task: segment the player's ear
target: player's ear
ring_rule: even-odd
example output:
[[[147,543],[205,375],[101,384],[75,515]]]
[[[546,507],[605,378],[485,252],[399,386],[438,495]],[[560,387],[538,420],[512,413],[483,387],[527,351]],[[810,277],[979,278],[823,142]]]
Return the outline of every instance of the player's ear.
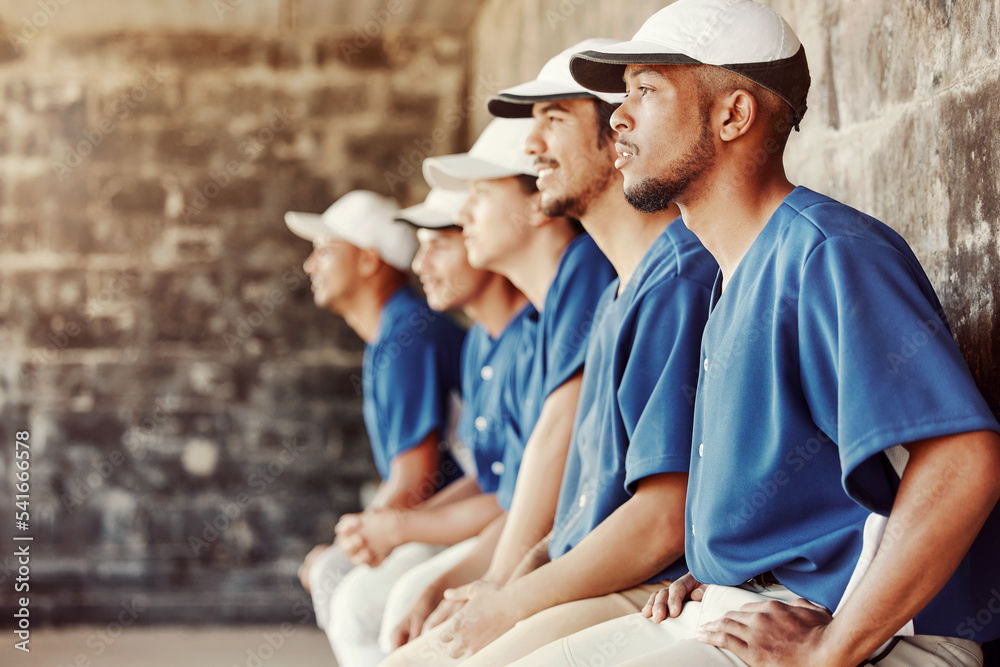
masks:
[[[537,190],[529,196],[529,201],[526,205],[526,221],[528,225],[534,228],[542,227],[550,218],[542,212],[541,205],[541,192]]]
[[[357,266],[359,275],[363,278],[368,278],[375,274],[383,266],[383,261],[377,251],[373,248],[359,249]]]
[[[746,134],[757,120],[758,110],[758,103],[752,94],[743,89],[737,89],[718,102],[719,115],[714,118],[720,118],[722,122],[719,132],[720,140],[725,141],[732,141]]]

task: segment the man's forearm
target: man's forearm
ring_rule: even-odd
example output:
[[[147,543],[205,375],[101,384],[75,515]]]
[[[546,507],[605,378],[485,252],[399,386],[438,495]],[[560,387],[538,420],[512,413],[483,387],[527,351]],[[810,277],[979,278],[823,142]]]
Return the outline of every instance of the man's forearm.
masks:
[[[438,470],[440,458],[438,447],[439,441],[437,431],[432,431],[415,447],[394,457],[390,463],[389,477],[380,487],[369,507],[373,509],[406,509],[415,507],[434,494],[435,488],[434,477]]]
[[[635,495],[620,507],[568,553],[507,585],[521,619],[548,608],[571,601],[605,595],[637,586],[655,576],[682,555],[684,543],[684,501],[687,475],[665,474],[644,479]]]
[[[476,496],[426,509],[420,508],[399,513],[399,543],[418,542],[446,545],[453,545],[478,534],[502,513],[493,494],[480,494]]]
[[[429,509],[460,501],[480,494],[481,492],[477,483],[474,477],[467,475],[453,482],[433,495],[422,503],[419,507],[421,509]]]
[[[442,591],[446,588],[455,588],[472,582],[484,576],[489,566],[497,543],[504,524],[506,515],[502,513],[481,531],[474,547],[462,560],[440,576],[433,584],[439,586]]]
[[[488,577],[497,583],[504,583],[531,548],[548,533],[552,526],[578,402],[582,375],[582,371],[565,383],[547,399],[538,422],[527,443],[518,476],[513,502]]]
[[[512,581],[524,576],[527,574],[536,570],[550,561],[548,549],[553,533],[550,531],[548,535],[538,542],[524,557],[510,575],[508,581]]]
[[[1000,474],[1000,437],[989,431],[929,440],[908,446],[910,457],[878,552],[863,579],[824,632],[823,641],[824,653],[832,657],[826,664],[857,664],[865,659],[919,612],[945,585],[970,547],[1000,495],[996,480]]]

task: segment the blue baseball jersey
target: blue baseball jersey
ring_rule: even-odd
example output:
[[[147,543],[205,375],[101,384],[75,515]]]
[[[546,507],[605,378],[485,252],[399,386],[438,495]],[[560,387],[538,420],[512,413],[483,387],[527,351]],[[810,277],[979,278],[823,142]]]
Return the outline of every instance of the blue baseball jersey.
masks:
[[[525,345],[533,345],[533,354],[527,376],[517,375],[508,396],[508,411],[514,418],[509,425],[512,434],[508,443],[508,455],[519,463],[525,446],[539,418],[545,402],[552,393],[570,379],[583,367],[590,333],[602,294],[615,275],[613,267],[588,234],[581,234],[570,242],[561,256],[555,277],[547,292],[541,312],[536,313],[532,340],[527,340]],[[502,482],[497,499],[502,508],[509,509],[513,496],[513,480],[509,484]]]
[[[483,493],[496,493],[500,480],[506,469],[505,456],[506,433],[505,422],[508,418],[504,413],[503,393],[511,375],[515,370],[525,328],[534,309],[528,305],[515,315],[495,339],[479,324],[474,325],[467,334],[462,353],[462,381],[463,405],[457,428],[458,438],[469,447],[473,456],[477,484]]]
[[[461,469],[447,450],[453,396],[460,395],[460,359],[465,331],[448,317],[429,308],[424,300],[408,287],[402,287],[393,294],[383,307],[375,340],[365,346],[363,358],[363,416],[378,471],[383,480],[388,478],[392,459],[418,446],[434,429],[439,432],[442,445],[442,482],[447,483],[463,475]]]
[[[719,266],[679,217],[653,242],[620,295],[617,279],[607,287],[599,307],[600,316],[589,342],[578,410],[560,493],[549,555],[553,560],[567,553],[629,499],[642,479],[659,473],[687,473],[691,455],[694,387],[697,381],[700,343],[708,313],[712,287]],[[649,583],[678,578],[687,571],[682,557],[649,580]]]
[[[527,438],[521,431],[521,412],[527,397],[528,387],[534,367],[534,360],[538,335],[540,315],[535,307],[529,304],[525,311],[512,365],[507,375],[501,398],[502,421],[505,445],[504,449],[503,468],[498,484],[496,499],[499,506],[505,511],[509,511]]]
[[[889,515],[901,479],[893,460],[899,445],[920,439],[998,427],[948,329],[940,303],[916,258],[899,235],[874,218],[800,186],[788,195],[755,240],[723,289],[718,281],[713,295],[714,305],[703,338],[687,505],[686,559],[694,577],[703,582],[733,586],[769,570],[794,593],[834,610],[856,569],[863,568],[863,526],[872,514]],[[964,633],[959,626],[985,606],[1000,584],[996,511],[948,586],[913,620],[913,632],[985,640],[999,635],[1000,616],[987,628]]]

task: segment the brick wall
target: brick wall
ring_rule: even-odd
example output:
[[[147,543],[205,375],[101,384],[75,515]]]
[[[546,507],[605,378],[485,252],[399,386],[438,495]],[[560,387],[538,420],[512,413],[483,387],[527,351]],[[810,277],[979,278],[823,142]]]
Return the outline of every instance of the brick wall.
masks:
[[[465,90],[467,59],[464,39],[396,24],[364,31],[272,30],[242,28],[98,31],[98,20],[81,29],[63,16],[53,17],[34,34],[24,30],[24,16],[6,11],[0,39],[0,427],[0,497],[13,496],[13,433],[27,429],[31,435],[32,612],[37,622],[97,621],[116,616],[123,602],[137,598],[144,608],[141,622],[274,620],[295,617],[291,607],[301,596],[294,570],[309,546],[330,535],[339,513],[357,509],[360,486],[375,476],[351,375],[359,371],[361,343],[340,319],[315,309],[301,265],[311,246],[287,233],[281,218],[285,210],[321,211],[349,189],[368,187],[412,203],[425,193],[418,167],[425,154],[457,151],[469,110]],[[0,617],[13,605],[13,558],[0,553]],[[11,545],[11,519],[0,520],[0,541]]]
[[[996,36],[1000,30],[1000,1],[953,0],[902,2],[883,0],[771,0],[767,3],[783,14],[806,46],[812,77],[809,110],[800,133],[793,133],[785,158],[789,178],[873,214],[900,232],[913,247],[941,298],[960,347],[991,407],[1000,415],[1000,137],[993,122],[1000,112],[1000,59]],[[630,38],[648,16],[669,3],[662,0],[636,0],[625,4],[603,0],[486,0],[473,31],[473,77],[486,77],[503,87],[534,77],[546,59],[586,37]],[[490,119],[484,108],[479,108],[471,130],[478,131]],[[914,342],[901,341],[901,355],[915,353]]]

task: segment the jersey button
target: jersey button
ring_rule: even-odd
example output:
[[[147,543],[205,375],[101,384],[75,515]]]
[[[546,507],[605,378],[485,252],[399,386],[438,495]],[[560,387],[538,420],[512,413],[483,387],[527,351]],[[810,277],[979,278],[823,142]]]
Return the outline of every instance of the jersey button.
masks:
[[[494,376],[494,371],[492,367],[487,365],[481,369],[481,376],[484,381],[490,381]]]
[[[505,465],[500,461],[495,461],[491,466],[491,470],[495,475],[499,476],[503,474],[505,470]]]
[[[580,508],[584,508],[586,504],[587,498],[586,494],[582,494],[579,499],[579,503],[578,504]]]
[[[702,442],[699,446],[698,453],[699,451],[699,457],[703,457],[704,448],[704,444]]]
[[[525,404],[528,408],[529,407],[533,406],[533,402],[534,402],[532,398],[528,398],[525,400]]]
[[[486,430],[488,425],[487,418],[480,416],[475,419],[475,427],[478,431],[482,432]]]

